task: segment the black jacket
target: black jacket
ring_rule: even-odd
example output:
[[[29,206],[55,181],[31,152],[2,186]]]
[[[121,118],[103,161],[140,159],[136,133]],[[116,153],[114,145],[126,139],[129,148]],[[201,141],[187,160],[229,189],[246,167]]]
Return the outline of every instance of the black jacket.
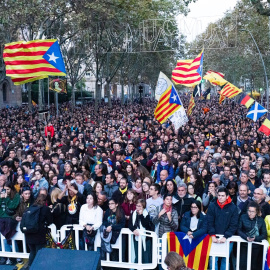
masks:
[[[188,211],[190,211],[190,209],[191,205],[194,200],[193,198],[189,198],[188,195],[187,195],[181,199],[181,198],[177,195],[176,199],[180,200],[174,205],[177,211],[179,219],[181,220],[182,216]]]
[[[270,215],[270,205],[266,202],[264,201],[266,200],[262,200],[261,204],[260,202],[259,204],[261,208],[262,216],[262,218],[264,218],[268,215]]]
[[[207,223],[208,233],[211,235],[220,234],[224,235],[225,238],[228,238],[232,236],[236,231],[238,227],[238,210],[236,206],[231,202],[227,204],[222,208],[218,205],[217,200],[213,201],[215,202],[211,202],[208,208],[207,217]]]
[[[45,244],[46,242],[46,233],[47,229],[46,226],[49,226],[53,221],[53,217],[49,208],[50,207],[44,206],[42,206],[40,210],[39,221],[41,225],[39,231],[36,233],[25,233],[26,241],[27,244],[32,244],[36,245]]]
[[[207,233],[207,219],[205,214],[200,213],[200,216],[198,221],[197,230],[193,232],[193,237],[196,238],[197,238]],[[190,227],[191,217],[191,212],[189,211],[185,213],[181,221],[180,228],[181,231],[187,234],[188,231],[191,231]]]
[[[238,235],[245,240],[247,240],[247,233],[253,229],[257,219],[257,224],[259,231],[259,236],[256,236],[255,239],[256,242],[260,242],[265,239],[267,238],[267,234],[266,225],[264,219],[261,217],[256,217],[255,219],[251,220],[248,215],[249,214],[243,214],[240,218],[238,229]]]
[[[122,193],[118,188],[112,195],[112,199],[116,201],[120,206],[124,201],[125,197],[127,193],[127,190],[123,195]]]

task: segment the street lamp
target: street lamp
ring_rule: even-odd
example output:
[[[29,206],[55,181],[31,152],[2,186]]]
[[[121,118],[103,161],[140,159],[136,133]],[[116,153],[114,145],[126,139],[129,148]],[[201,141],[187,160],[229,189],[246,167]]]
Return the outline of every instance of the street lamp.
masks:
[[[267,103],[267,111],[270,111],[269,110],[269,93],[268,80],[266,70],[265,64],[258,46],[253,36],[249,30],[247,29],[239,29],[239,31],[245,31],[249,33],[257,49],[261,59],[264,70],[266,83],[266,87]],[[267,117],[268,115],[269,112],[267,112]]]

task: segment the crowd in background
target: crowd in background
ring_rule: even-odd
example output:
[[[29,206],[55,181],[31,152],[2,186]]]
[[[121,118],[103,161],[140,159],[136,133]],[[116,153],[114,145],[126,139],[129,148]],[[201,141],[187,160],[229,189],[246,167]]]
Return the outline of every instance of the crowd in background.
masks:
[[[69,103],[61,105],[59,117],[55,116],[55,108],[51,107],[49,121],[38,114],[37,110],[29,111],[25,108],[8,108],[0,111],[0,160],[1,164],[0,187],[0,231],[6,237],[5,250],[11,251],[11,238],[15,234],[17,225],[22,219],[24,212],[32,205],[39,205],[42,209],[40,216],[42,225],[38,233],[26,234],[26,240],[30,250],[29,266],[31,265],[38,250],[46,244],[46,225],[55,224],[58,230],[65,224],[79,224],[85,228],[80,236],[80,247],[87,243],[89,250],[93,250],[95,241],[100,241],[102,259],[110,252],[112,260],[119,260],[119,254],[110,246],[116,242],[122,228],[129,228],[134,234],[131,244],[124,236],[122,245],[132,244],[134,252],[132,256],[135,263],[138,259],[138,235],[145,230],[155,231],[159,237],[168,232],[183,231],[190,239],[199,237],[206,233],[211,234],[213,243],[223,243],[233,235],[237,235],[250,242],[260,242],[270,234],[270,163],[269,138],[257,131],[260,125],[245,117],[247,110],[230,99],[221,106],[216,99],[208,101],[198,100],[188,123],[176,131],[169,121],[162,125],[155,120],[153,114],[156,103],[148,98],[141,104],[136,102],[123,105],[118,101],[114,101],[111,108],[103,102],[96,113],[92,102],[73,109]],[[262,247],[254,244],[252,248],[252,269],[259,269],[262,261]],[[151,240],[144,236],[142,242],[144,254],[143,263],[151,262]],[[241,244],[240,265],[241,269],[246,269],[247,243]],[[225,260],[215,260],[215,269],[225,269]],[[0,264],[11,264],[15,262],[9,258],[2,258]],[[127,261],[127,249],[123,248],[122,260]],[[188,97],[182,96],[182,101],[187,109]],[[237,255],[232,244],[230,250],[232,257]],[[218,234],[224,237],[218,238]]]

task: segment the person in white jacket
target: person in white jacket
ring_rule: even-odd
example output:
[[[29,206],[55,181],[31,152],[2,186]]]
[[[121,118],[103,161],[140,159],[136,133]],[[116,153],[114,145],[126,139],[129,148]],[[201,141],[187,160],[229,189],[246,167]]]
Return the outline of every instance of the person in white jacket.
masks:
[[[86,237],[84,237],[86,242],[88,245],[90,250],[93,250],[94,238],[99,228],[102,224],[103,215],[103,211],[97,204],[97,197],[95,193],[91,193],[87,196],[86,203],[87,204],[82,205],[81,209],[80,210],[79,220],[79,224],[85,228]],[[93,238],[93,242],[89,242],[89,238],[90,240],[92,236]]]

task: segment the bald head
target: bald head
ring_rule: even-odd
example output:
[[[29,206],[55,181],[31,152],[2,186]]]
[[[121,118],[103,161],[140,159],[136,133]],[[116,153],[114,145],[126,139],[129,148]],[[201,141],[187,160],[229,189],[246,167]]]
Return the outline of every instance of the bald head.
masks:
[[[161,181],[165,181],[168,177],[168,171],[166,170],[162,170],[160,173],[160,177]]]

